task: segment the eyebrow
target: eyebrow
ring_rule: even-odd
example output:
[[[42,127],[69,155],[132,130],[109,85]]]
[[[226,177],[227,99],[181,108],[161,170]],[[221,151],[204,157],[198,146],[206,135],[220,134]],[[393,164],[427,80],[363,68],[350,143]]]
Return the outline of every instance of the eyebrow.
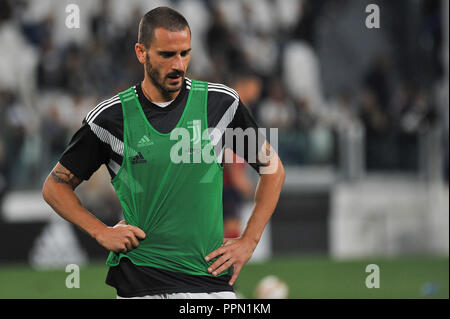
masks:
[[[170,54],[168,55],[173,54],[174,54],[178,51],[158,51],[158,52],[159,55]],[[190,48],[182,51],[180,52],[182,53],[189,53],[192,49]]]

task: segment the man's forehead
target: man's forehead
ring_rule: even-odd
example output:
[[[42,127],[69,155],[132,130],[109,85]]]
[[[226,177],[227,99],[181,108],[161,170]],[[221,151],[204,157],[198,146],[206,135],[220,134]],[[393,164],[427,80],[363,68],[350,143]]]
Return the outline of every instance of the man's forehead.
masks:
[[[183,50],[190,48],[190,37],[191,39],[189,28],[187,27],[183,30],[175,31],[171,31],[164,28],[160,27],[155,29],[154,34],[154,38],[151,44],[160,49],[165,48],[170,49],[168,48]]]

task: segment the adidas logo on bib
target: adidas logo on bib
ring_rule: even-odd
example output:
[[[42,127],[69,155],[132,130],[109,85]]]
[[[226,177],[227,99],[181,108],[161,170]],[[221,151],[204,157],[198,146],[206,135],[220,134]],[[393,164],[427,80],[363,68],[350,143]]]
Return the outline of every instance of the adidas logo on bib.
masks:
[[[147,135],[144,135],[140,140],[137,145],[139,147],[143,147],[153,145],[153,143],[149,138]]]
[[[132,164],[142,164],[147,163],[147,161],[143,156],[141,153],[142,152],[137,152],[139,153],[135,156],[130,157],[131,163]]]

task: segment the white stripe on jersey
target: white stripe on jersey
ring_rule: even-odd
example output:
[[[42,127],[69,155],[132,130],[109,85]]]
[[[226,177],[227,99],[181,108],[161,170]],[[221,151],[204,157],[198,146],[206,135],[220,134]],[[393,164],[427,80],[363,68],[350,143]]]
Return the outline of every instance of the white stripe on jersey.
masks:
[[[108,167],[113,171],[116,176],[117,174],[120,169],[120,165],[116,162],[113,160],[111,158],[108,164]]]
[[[208,91],[211,91],[223,93],[227,94],[232,97],[236,100],[237,100],[238,102],[239,98],[228,91],[219,89],[212,88],[208,88]]]
[[[112,100],[110,103],[106,104],[100,109],[98,111],[95,115],[91,116],[91,118],[86,122],[90,123],[94,123],[93,122],[97,116],[101,114],[104,111],[110,107],[119,104],[121,104],[121,102],[119,98],[115,99],[117,100]]]
[[[86,122],[89,122],[93,115],[95,114],[103,108],[103,106],[118,99],[119,97],[116,95],[111,98],[103,101],[100,103],[89,112],[86,117]]]
[[[109,103],[121,101],[118,95],[115,95],[109,99],[105,100],[100,103],[89,112],[86,117],[86,122],[91,122],[103,111],[111,106],[117,104],[111,104]],[[134,86],[134,91],[137,96],[136,86]]]
[[[218,89],[222,90],[221,91],[217,91],[218,92],[227,93],[222,91],[225,91],[226,91],[236,99],[239,99],[239,96],[237,92],[233,89],[223,84],[217,83],[212,83],[208,82],[208,91],[216,91],[211,88]],[[192,81],[188,78],[184,78],[186,79],[186,83],[189,89],[191,87]]]
[[[225,130],[232,121],[238,108],[239,102],[238,100],[235,100],[228,108],[218,123],[216,127],[220,133],[220,137],[222,136],[225,131]],[[213,144],[216,145],[218,142],[216,135],[214,138]]]
[[[215,88],[228,91],[229,92],[237,99],[239,99],[239,95],[238,94],[235,90],[228,87],[222,84],[220,84],[208,83],[208,89],[211,88]]]
[[[236,100],[238,100],[238,98],[234,95],[228,91],[212,88],[209,88],[208,86],[208,91],[211,91],[223,93],[228,95],[232,97]],[[185,87],[188,89],[192,88],[188,85]]]
[[[220,148],[220,151],[217,157],[219,162],[222,162],[223,148],[219,141],[221,141],[223,136],[226,129],[233,120],[236,112],[239,105],[239,100],[235,100],[228,108],[227,110],[219,121],[216,127],[211,131],[210,130],[210,135],[211,143],[214,147],[216,154],[219,152],[217,152]]]
[[[92,131],[101,141],[109,145],[114,152],[123,157],[124,147],[124,145],[122,141],[121,141],[105,129],[99,126],[92,122],[90,122],[89,125]]]

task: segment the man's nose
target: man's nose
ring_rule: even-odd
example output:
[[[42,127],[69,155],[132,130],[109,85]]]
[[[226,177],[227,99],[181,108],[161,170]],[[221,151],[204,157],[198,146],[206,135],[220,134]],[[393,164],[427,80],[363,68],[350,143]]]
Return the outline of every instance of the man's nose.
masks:
[[[173,61],[172,68],[176,70],[183,71],[184,71],[184,64],[181,55],[177,55],[174,59]]]

